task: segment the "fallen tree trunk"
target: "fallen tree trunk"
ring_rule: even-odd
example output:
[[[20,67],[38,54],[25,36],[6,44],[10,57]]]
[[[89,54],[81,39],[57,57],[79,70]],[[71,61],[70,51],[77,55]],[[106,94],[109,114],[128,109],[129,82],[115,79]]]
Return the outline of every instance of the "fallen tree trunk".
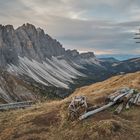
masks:
[[[20,108],[31,107],[33,103],[32,101],[24,101],[22,102],[17,102],[6,104],[0,104],[0,110],[4,110],[13,109]]]
[[[129,99],[126,105],[125,109],[129,109],[131,105],[132,102],[131,102],[133,99],[133,95],[132,98]]]
[[[130,93],[131,92],[128,92],[121,94],[113,99],[113,102],[116,102],[123,97]]]
[[[116,109],[114,113],[117,114],[121,114],[119,113],[123,110],[124,104],[125,103],[121,103]]]
[[[111,101],[115,99],[117,97],[123,94],[125,94],[131,91],[132,93],[132,89],[127,88],[123,88],[123,89],[118,90],[112,94],[107,97],[108,100]]]
[[[140,93],[138,93],[139,95],[137,102],[137,105],[140,105]]]
[[[86,113],[79,117],[79,120],[82,120],[92,115],[104,110],[115,104],[115,102],[110,102],[110,103],[99,108],[92,111],[90,111]]]
[[[139,99],[140,94],[137,94],[135,98],[133,103],[136,104],[137,104],[138,99]]]
[[[111,101],[116,97],[122,94],[123,93],[121,93],[117,91],[118,92],[116,92],[112,94],[107,97],[107,101]]]
[[[131,91],[130,93],[124,96],[123,101],[126,103],[133,97],[133,93]]]
[[[100,106],[95,105],[87,108],[87,112],[94,110],[100,107]]]
[[[131,89],[130,92],[123,93],[113,99],[111,103],[110,101],[108,104],[101,107],[92,111],[90,111],[86,113],[79,117],[79,120],[81,120],[85,119],[90,116],[102,111],[110,107],[115,104],[116,104],[116,103],[118,100],[126,95],[131,93],[132,91]]]
[[[140,93],[138,93],[135,97],[132,103],[135,105],[140,105]]]

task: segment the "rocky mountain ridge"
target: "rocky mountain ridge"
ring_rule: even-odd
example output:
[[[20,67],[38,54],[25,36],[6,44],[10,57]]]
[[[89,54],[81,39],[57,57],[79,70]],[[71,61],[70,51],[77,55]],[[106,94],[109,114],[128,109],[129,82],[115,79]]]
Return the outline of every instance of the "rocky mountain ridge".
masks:
[[[93,52],[79,54],[78,50],[65,50],[62,46],[57,40],[52,38],[47,34],[40,28],[37,28],[33,25],[28,23],[24,24],[16,29],[11,25],[0,25],[0,66],[1,70],[6,71],[10,74],[22,80],[32,86],[35,85],[42,85],[46,87],[50,87],[52,91],[57,91],[53,94],[59,94],[60,90],[69,89],[69,84],[74,84],[73,80],[79,77],[85,77],[86,75],[80,72],[79,69],[86,69],[82,66],[89,63],[91,64],[97,61]],[[11,97],[9,91],[7,96]],[[3,90],[5,90],[4,88],[3,86]],[[67,91],[65,94],[67,95]]]
[[[37,28],[33,25],[28,23],[24,24],[16,29],[14,29],[12,25],[5,25],[7,26],[0,25],[0,67],[1,71],[7,72],[9,76],[13,76],[19,79],[29,87],[30,91],[29,98],[26,98],[26,100],[30,99],[32,93],[34,97],[34,91],[36,90],[40,92],[41,95],[55,97],[64,97],[70,94],[75,88],[93,83],[107,79],[107,78],[120,73],[134,72],[140,70],[140,63],[139,58],[132,60],[117,62],[97,59],[93,52],[80,53],[76,50],[67,50],[55,39],[54,39],[47,34],[40,28]],[[3,91],[5,91],[5,95],[12,101],[25,100],[20,94],[21,90],[15,92],[14,91],[12,97],[10,92],[6,90],[6,86],[2,85],[3,81],[0,86],[2,90],[0,92],[1,97],[3,101]],[[6,83],[7,87],[11,86],[11,84]],[[4,77],[0,73],[0,78]],[[14,99],[14,92],[16,97]],[[23,89],[25,86],[22,85]],[[33,88],[34,90],[30,90]]]
[[[1,56],[0,62],[0,66],[5,66],[7,62],[8,63],[16,63],[18,59],[18,56],[22,57],[26,57],[30,59],[33,59],[40,62],[43,60],[45,61],[46,58],[51,58],[52,56],[56,57],[58,56],[62,56],[67,57],[67,55],[73,57],[80,57],[85,58],[94,57],[94,55],[92,52],[79,54],[79,52],[75,50],[67,50],[67,52],[57,40],[52,38],[47,34],[45,34],[43,30],[41,28],[37,28],[33,25],[28,23],[26,24],[24,24],[16,29],[11,25],[6,25],[4,26],[0,25],[0,51],[1,53],[0,58]]]

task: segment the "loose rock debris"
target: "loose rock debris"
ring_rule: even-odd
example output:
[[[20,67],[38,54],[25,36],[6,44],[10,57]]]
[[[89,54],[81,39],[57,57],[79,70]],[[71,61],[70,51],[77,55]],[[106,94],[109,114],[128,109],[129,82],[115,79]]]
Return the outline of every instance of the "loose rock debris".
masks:
[[[102,111],[112,106],[117,105],[118,105],[114,112],[115,114],[119,114],[124,109],[128,109],[132,106],[134,105],[139,106],[140,104],[140,94],[137,90],[126,87],[124,88],[122,88],[111,94],[107,97],[104,103],[104,105],[100,106],[94,105],[96,106],[89,107],[93,109],[89,111],[88,111],[89,109],[87,101],[85,96],[78,96],[73,98],[68,108],[69,113],[69,117],[71,120],[75,120],[75,119],[79,118],[79,120],[81,120],[85,119],[90,116]]]

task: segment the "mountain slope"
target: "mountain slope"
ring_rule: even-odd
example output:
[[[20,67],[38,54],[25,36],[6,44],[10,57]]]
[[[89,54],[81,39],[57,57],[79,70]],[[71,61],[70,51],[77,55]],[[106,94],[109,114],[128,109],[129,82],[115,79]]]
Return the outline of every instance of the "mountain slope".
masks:
[[[46,140],[44,139],[53,140],[57,139],[60,140],[64,139],[71,140],[73,139],[78,140],[90,140],[95,139],[100,140],[104,139],[106,140],[111,139],[118,140],[122,140],[126,139],[131,140],[138,140],[140,137],[140,123],[139,118],[140,112],[139,107],[134,107],[129,110],[123,112],[119,115],[114,115],[111,109],[99,113],[94,116],[87,119],[83,121],[79,121],[71,122],[67,120],[67,107],[70,102],[72,97],[76,95],[85,95],[89,103],[93,105],[93,104],[102,103],[106,96],[110,94],[117,89],[125,86],[137,89],[140,91],[140,72],[138,72],[129,74],[116,76],[109,79],[105,81],[101,82],[88,86],[77,89],[71,96],[67,98],[62,101],[54,101],[47,103],[38,104],[33,107],[29,109],[4,112],[0,113],[0,138],[3,140],[7,139],[22,140],[31,139]]]
[[[114,66],[111,68],[115,71],[120,72],[125,72],[125,73],[138,71],[140,67],[140,57],[136,58],[135,58],[123,61],[116,63],[115,63],[111,66]]]
[[[39,91],[36,90],[35,92],[34,87],[30,86],[29,84],[24,82],[20,79],[19,79],[16,77],[10,74],[6,71],[0,71],[0,103],[4,103],[6,102],[11,103],[11,102],[27,100],[31,100],[35,101],[40,98]]]
[[[14,29],[12,25],[5,25],[7,26],[0,25],[0,70],[5,71],[9,74],[27,84],[32,87],[36,90],[40,91],[40,95],[49,98],[57,98],[55,97],[63,98],[67,96],[74,91],[75,88],[104,80],[114,75],[119,75],[117,74],[122,73],[134,72],[140,70],[140,62],[138,58],[131,60],[124,61],[118,62],[111,59],[101,60],[97,59],[93,52],[80,53],[76,50],[66,50],[57,40],[52,38],[41,29],[37,28],[33,25],[28,23],[24,24],[16,29]],[[20,89],[15,95],[14,99],[14,92],[11,101],[25,100],[26,99],[16,95],[20,94]],[[10,92],[4,89],[5,85],[4,86],[2,81],[1,86],[5,92],[5,96],[10,97]],[[3,91],[0,94],[2,101],[3,99]],[[10,86],[10,83],[6,82],[6,87]],[[29,93],[29,101],[31,95]],[[32,94],[32,91],[28,92]],[[7,102],[8,100],[4,101]],[[27,100],[27,94],[26,97]]]
[[[43,30],[32,25],[27,23],[21,26],[16,29],[14,29],[12,25],[8,25],[4,26],[0,25],[0,69],[6,71],[11,75],[15,76],[19,79],[27,83],[31,83],[32,86],[36,87],[36,85],[41,86],[40,85],[44,87],[43,92],[48,92],[48,89],[53,91],[54,97],[56,94],[61,97],[69,95],[68,94],[70,89],[70,85],[73,85],[75,80],[81,77],[86,77],[86,75],[78,70],[85,69],[83,66],[85,64],[89,64],[91,65],[97,62],[93,53],[87,53],[79,54],[79,52],[75,50],[71,51],[72,50],[65,50],[60,43],[56,40],[52,38],[47,34],[45,34]],[[9,92],[5,92],[6,96],[9,96]],[[65,91],[65,95],[64,94]],[[16,94],[15,97],[16,98]]]
[[[99,58],[99,60],[112,63],[118,62],[120,61],[112,57],[107,57],[109,58]]]

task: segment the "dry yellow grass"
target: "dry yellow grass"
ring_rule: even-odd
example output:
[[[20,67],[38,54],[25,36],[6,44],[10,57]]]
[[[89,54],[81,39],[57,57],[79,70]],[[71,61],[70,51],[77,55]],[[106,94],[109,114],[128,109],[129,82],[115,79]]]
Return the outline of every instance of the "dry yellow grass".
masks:
[[[111,93],[117,89],[126,86],[131,87],[140,90],[140,72],[136,72],[131,74],[116,76],[109,79],[105,81],[101,82],[88,86],[77,89],[72,95],[64,100],[60,101],[55,101],[37,104],[31,108],[11,111],[1,112],[0,115],[0,140],[95,140],[125,140],[123,139],[132,140],[136,140],[140,139],[140,118],[139,120],[140,112],[140,107],[134,107],[121,113],[121,114],[117,116],[112,113],[112,108],[103,112],[99,113],[94,116],[82,121],[76,121],[72,122],[67,120],[67,108],[72,96],[81,95],[85,95],[87,98],[89,103],[93,104],[98,103],[102,103],[107,95]]]

